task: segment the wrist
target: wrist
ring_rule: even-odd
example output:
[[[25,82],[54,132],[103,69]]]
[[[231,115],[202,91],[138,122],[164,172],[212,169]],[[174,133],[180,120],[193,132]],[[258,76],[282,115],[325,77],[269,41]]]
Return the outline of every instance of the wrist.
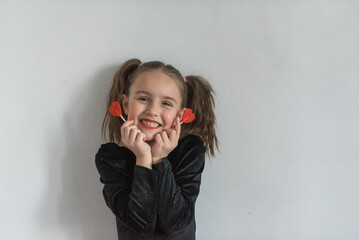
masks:
[[[154,158],[156,157],[152,158],[152,165],[163,162],[163,159],[165,158]]]
[[[151,169],[152,169],[152,160],[151,156],[138,156],[140,157],[136,157],[136,165],[145,167]]]

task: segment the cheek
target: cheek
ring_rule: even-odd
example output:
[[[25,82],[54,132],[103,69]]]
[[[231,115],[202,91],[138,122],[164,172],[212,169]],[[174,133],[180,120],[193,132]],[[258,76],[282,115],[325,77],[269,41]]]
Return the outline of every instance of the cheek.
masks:
[[[173,125],[173,123],[177,115],[177,113],[176,112],[172,112],[164,116],[165,127],[167,128],[171,128]]]
[[[135,120],[138,116],[141,111],[141,109],[135,104],[131,104],[130,106],[129,104],[128,119],[129,120]]]

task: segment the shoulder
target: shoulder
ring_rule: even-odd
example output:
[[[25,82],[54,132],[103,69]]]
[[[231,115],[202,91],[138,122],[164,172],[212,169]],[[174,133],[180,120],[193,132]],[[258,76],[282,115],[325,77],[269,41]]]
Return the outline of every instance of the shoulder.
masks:
[[[186,136],[179,140],[179,145],[182,144],[194,144],[200,146],[204,146],[204,142],[198,135],[190,134]]]
[[[116,154],[122,153],[131,152],[130,150],[125,147],[119,145],[113,142],[110,142],[102,144],[98,150],[97,154],[107,154],[111,153]]]
[[[133,155],[131,151],[127,148],[118,146],[116,143],[107,143],[101,145],[97,152],[95,156],[95,164],[97,169],[100,174],[102,183],[117,182],[124,179],[132,176],[133,169],[135,160]]]
[[[114,160],[118,161],[122,159],[129,159],[129,160],[134,158],[134,154],[128,149],[120,146],[115,143],[111,142],[103,144],[102,144],[98,150],[98,151],[95,156],[96,161],[102,161],[100,160],[109,161]]]
[[[113,142],[107,142],[109,143],[102,144],[99,149],[98,152],[99,153],[107,152],[110,151],[114,151],[118,150],[119,146],[115,143]]]
[[[117,154],[120,150],[119,151],[119,146],[115,143],[110,142],[108,143],[102,144],[98,150],[98,152],[96,154],[96,158],[99,158],[110,155],[113,155]]]
[[[191,134],[189,135],[188,135],[179,140],[179,142],[177,148],[178,153],[187,153],[191,151],[194,151],[205,152],[206,148],[205,150],[204,142],[200,137],[196,135]]]
[[[175,172],[180,170],[179,169],[190,167],[191,168],[201,168],[203,171],[205,157],[205,153],[206,149],[203,141],[199,136],[193,135],[188,135],[179,140],[178,146],[170,153],[168,157]]]

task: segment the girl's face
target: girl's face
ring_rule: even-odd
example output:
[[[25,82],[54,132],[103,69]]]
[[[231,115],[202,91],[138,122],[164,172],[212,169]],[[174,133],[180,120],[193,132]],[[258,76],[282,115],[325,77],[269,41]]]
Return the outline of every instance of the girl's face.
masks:
[[[182,117],[184,109],[181,109],[181,104],[182,100],[180,90],[175,80],[160,71],[149,71],[142,73],[135,79],[130,88],[129,96],[122,95],[122,104],[124,109],[124,113],[128,116],[128,120],[133,120],[138,129],[144,133],[147,141],[153,140],[153,137],[164,130],[172,127],[177,116]]]

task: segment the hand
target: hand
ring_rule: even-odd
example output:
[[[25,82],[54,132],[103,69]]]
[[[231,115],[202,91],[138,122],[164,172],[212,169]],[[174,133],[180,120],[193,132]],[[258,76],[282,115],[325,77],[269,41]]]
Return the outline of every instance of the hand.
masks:
[[[154,137],[155,142],[154,143],[151,147],[152,159],[152,164],[155,164],[161,162],[161,160],[165,157],[178,145],[178,141],[180,136],[180,132],[181,128],[180,123],[180,119],[178,116],[174,121],[172,128],[170,129],[165,130],[160,133],[156,134]]]
[[[151,158],[151,147],[145,142],[146,138],[144,134],[138,129],[136,125],[134,125],[134,120],[129,120],[124,123],[121,127],[121,139],[122,143],[136,155],[136,164],[151,168],[152,163]]]

